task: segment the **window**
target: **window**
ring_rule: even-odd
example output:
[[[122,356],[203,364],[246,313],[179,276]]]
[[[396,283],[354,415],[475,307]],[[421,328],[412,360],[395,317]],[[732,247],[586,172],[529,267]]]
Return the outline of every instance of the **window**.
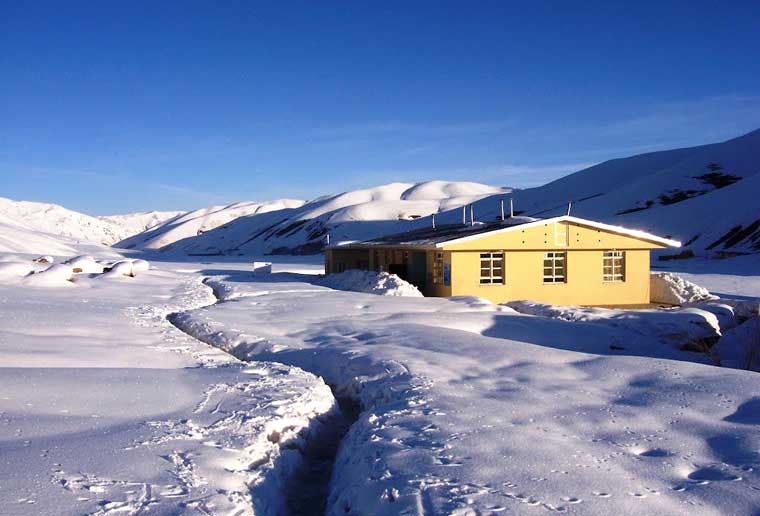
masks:
[[[444,283],[444,260],[442,252],[436,252],[434,261],[433,262],[433,284],[440,284]]]
[[[564,283],[566,280],[566,252],[548,252],[544,254],[543,273],[543,283]]]
[[[625,252],[611,250],[613,251],[604,251],[603,256],[603,282],[625,282]]]
[[[480,253],[480,284],[504,284],[504,253]]]

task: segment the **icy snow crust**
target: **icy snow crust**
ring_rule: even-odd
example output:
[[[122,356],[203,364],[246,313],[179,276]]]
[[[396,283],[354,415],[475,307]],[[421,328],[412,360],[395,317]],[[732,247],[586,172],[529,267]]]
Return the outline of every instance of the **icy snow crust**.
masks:
[[[294,367],[260,362],[241,363],[227,354],[185,335],[167,322],[166,315],[217,301],[198,276],[146,268],[145,262],[125,260],[118,262],[140,270],[136,276],[105,280],[102,275],[79,274],[75,283],[58,278],[72,275],[72,264],[84,265],[90,259],[78,256],[69,264],[55,264],[46,272],[32,275],[37,284],[31,289],[18,277],[32,262],[26,257],[3,256],[0,271],[14,269],[9,277],[0,276],[0,447],[3,461],[0,470],[0,513],[17,516],[59,515],[176,514],[230,515],[277,514],[288,512],[290,481],[303,462],[303,451],[319,437],[338,410],[330,390],[321,380]]]
[[[268,360],[296,366],[325,378],[339,396],[354,398],[364,410],[342,443],[333,471],[327,514],[486,514],[499,512],[533,514],[536,510],[590,514],[752,514],[756,513],[760,439],[757,410],[760,388],[756,373],[695,363],[709,361],[705,354],[684,352],[659,330],[670,324],[683,336],[717,335],[717,320],[713,313],[692,308],[655,315],[633,315],[638,321],[591,311],[561,320],[553,317],[525,315],[475,298],[454,299],[391,297],[333,290],[320,286],[315,276],[281,273],[261,276],[216,266],[217,274],[207,281],[222,302],[175,315],[172,321],[187,332],[244,360]]]

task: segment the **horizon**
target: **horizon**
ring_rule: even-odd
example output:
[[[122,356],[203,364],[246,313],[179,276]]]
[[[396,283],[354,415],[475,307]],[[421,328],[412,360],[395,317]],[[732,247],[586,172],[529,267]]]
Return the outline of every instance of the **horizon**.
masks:
[[[587,11],[543,3],[517,9],[494,3],[475,11],[454,3],[389,4],[367,7],[344,4],[270,6],[238,4],[219,6],[195,2],[182,4],[72,5],[64,13],[47,5],[5,5],[0,23],[0,45],[9,50],[0,57],[6,102],[0,107],[0,174],[4,179],[0,197],[57,204],[92,215],[191,209],[246,200],[305,199],[392,182],[469,181],[518,188],[535,187],[603,161],[650,152],[715,143],[747,134],[760,126],[760,64],[747,49],[760,45],[760,10],[752,2],[723,5],[677,1],[666,6],[600,4]]]

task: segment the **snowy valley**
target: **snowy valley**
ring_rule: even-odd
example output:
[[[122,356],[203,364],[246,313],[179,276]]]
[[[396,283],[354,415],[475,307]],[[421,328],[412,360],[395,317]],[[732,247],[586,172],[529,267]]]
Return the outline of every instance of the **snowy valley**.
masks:
[[[55,515],[449,514],[472,515],[569,513],[589,515],[630,514],[756,515],[760,493],[760,344],[756,344],[760,295],[758,212],[760,131],[725,143],[614,160],[576,173],[539,188],[521,190],[464,182],[395,183],[303,201],[242,202],[187,212],[153,212],[93,218],[54,205],[3,200],[0,205],[0,513],[14,516]],[[461,223],[462,208],[470,204],[479,222],[499,219],[501,201],[512,198],[520,214],[540,217],[560,213],[572,199],[574,213],[682,239],[695,258],[654,262],[653,288],[668,307],[620,308],[557,306],[522,300],[498,305],[473,296],[428,297],[396,275],[353,270],[325,276],[321,251],[327,238],[352,241],[430,225],[433,213],[439,223]],[[254,271],[253,260],[272,263]]]

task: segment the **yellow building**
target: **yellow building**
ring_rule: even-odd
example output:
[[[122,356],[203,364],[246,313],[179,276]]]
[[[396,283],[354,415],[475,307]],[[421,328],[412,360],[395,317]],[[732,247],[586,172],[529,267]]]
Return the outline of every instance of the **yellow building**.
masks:
[[[368,241],[344,243],[328,247],[325,251],[325,269],[327,274],[353,269],[384,271],[396,274],[414,284],[427,296],[449,296],[466,295],[483,297],[497,303],[518,300],[531,300],[552,304],[575,305],[636,305],[649,303],[650,250],[681,246],[679,242],[638,231],[569,216],[540,220],[523,217],[512,217],[500,222],[450,225],[421,229]]]

